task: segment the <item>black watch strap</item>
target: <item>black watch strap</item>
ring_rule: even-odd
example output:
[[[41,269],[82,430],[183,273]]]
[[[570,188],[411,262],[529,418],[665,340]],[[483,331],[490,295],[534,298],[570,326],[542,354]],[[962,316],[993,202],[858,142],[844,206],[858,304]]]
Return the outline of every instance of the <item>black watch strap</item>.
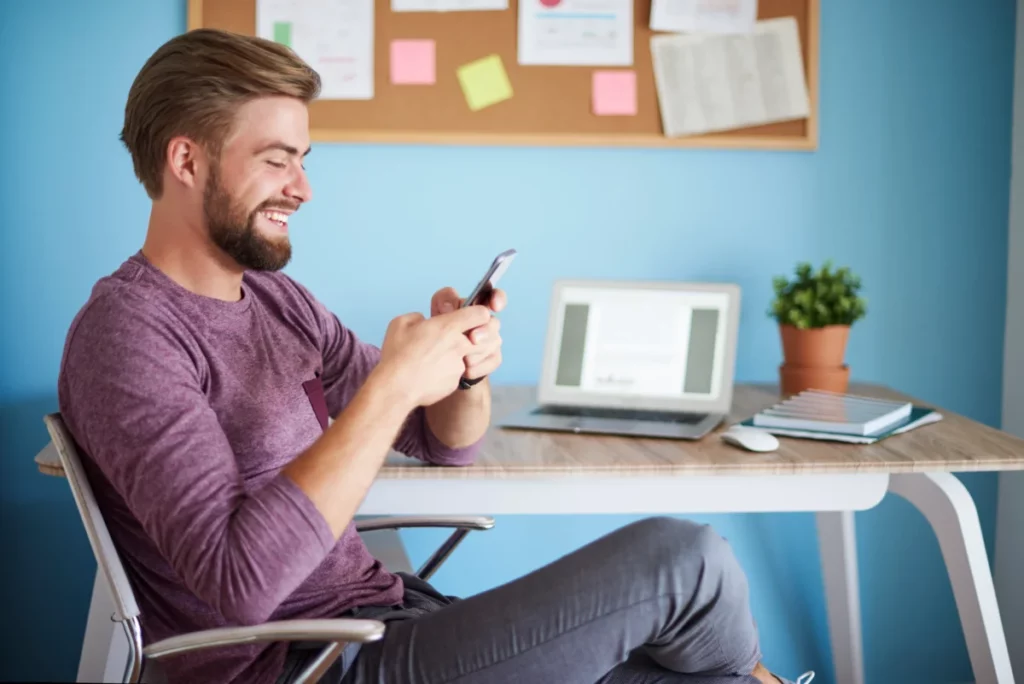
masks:
[[[487,376],[483,376],[473,379],[468,379],[464,377],[460,378],[458,388],[461,390],[467,390],[469,389],[484,379]]]

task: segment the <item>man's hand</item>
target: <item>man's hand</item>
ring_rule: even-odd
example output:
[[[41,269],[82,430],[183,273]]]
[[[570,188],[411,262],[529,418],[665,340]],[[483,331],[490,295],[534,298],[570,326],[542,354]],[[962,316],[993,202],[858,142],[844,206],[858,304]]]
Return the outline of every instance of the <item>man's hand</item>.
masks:
[[[470,380],[486,377],[498,368],[502,360],[501,351],[502,340],[499,331],[500,321],[490,313],[503,310],[507,300],[503,291],[494,289],[485,304],[461,309],[463,301],[453,288],[443,288],[434,294],[431,301],[431,322],[448,320],[470,309],[481,309],[486,318],[464,332],[468,346],[462,359],[463,366],[460,376]],[[460,448],[476,443],[489,427],[491,400],[488,380],[483,380],[468,391],[453,391],[438,402],[426,407],[426,420],[434,435],[449,447]]]
[[[350,523],[410,412],[419,407],[431,408],[454,393],[465,370],[465,358],[475,347],[465,333],[486,325],[491,314],[485,306],[473,306],[441,317],[426,319],[420,314],[409,314],[397,317],[389,324],[381,349],[380,360],[354,397],[319,439],[282,471],[305,493],[324,517],[337,540]]]
[[[469,380],[480,378],[492,374],[502,363],[500,327],[500,320],[491,315],[485,324],[474,328],[466,333],[473,346],[464,358],[465,367],[463,377]],[[432,297],[430,310],[432,319],[439,316],[443,317],[459,310],[464,302],[453,288],[447,287],[436,292]],[[486,303],[487,308],[496,313],[504,309],[507,301],[505,293],[499,289],[495,289]]]
[[[460,378],[466,371],[465,358],[474,353],[475,345],[466,334],[489,326],[490,313],[485,306],[475,306],[455,311],[447,315],[428,319],[417,313],[407,314],[393,319],[389,325],[381,349],[380,368],[387,370],[394,382],[406,392],[414,407],[436,403],[456,390]]]
[[[350,523],[410,412],[424,406],[425,418],[436,437],[452,447],[468,446],[480,438],[489,422],[489,392],[456,392],[460,379],[467,371],[467,359],[473,357],[473,372],[488,373],[500,363],[500,339],[488,306],[473,306],[426,318],[415,312],[391,320],[381,347],[380,360],[355,396],[321,438],[285,468],[284,472],[310,499],[328,522],[336,540]],[[490,308],[497,310],[505,304],[503,295],[493,298]]]

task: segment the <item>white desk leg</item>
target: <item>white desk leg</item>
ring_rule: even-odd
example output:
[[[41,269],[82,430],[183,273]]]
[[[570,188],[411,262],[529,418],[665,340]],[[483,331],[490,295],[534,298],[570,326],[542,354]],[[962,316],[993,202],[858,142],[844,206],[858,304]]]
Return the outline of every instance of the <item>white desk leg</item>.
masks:
[[[97,571],[94,585],[81,652],[77,678],[77,682],[122,682],[128,657],[128,641],[120,625],[110,618],[116,611],[106,583]]]
[[[820,512],[816,514],[819,542],[836,684],[864,684],[863,654],[860,603],[854,512]]]
[[[975,678],[976,684],[1013,684],[1014,680],[990,568],[975,504],[963,483],[950,473],[914,473],[891,476],[889,490],[907,500],[922,512],[936,533],[951,582]]]

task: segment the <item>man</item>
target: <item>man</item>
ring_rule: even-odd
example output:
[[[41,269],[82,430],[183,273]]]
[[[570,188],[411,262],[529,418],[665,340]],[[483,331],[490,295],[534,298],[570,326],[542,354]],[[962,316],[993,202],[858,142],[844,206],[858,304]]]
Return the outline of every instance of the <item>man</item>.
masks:
[[[471,463],[491,418],[487,378],[502,362],[497,312],[505,306],[505,293],[496,291],[488,305],[461,309],[458,294],[447,287],[432,295],[429,318],[409,313],[391,321],[380,349],[361,341],[303,287],[280,271],[289,260],[288,218],[313,196],[302,162],[309,149],[307,104],[318,95],[319,76],[287,48],[262,40],[202,29],[177,37],[160,48],[144,65],[128,95],[122,138],[152,204],[145,244],[112,274],[100,280],[69,330],[59,380],[60,408],[80,448],[99,501],[137,592],[147,641],[214,627],[296,618],[373,617],[389,622],[384,640],[348,653],[324,679],[333,683],[590,684],[690,683],[745,684],[779,682],[762,666],[743,573],[723,540],[706,527],[667,518],[648,519],[623,528],[517,581],[462,601],[443,595],[415,577],[391,573],[369,555],[351,521],[390,447],[440,467]],[[171,682],[288,682],[317,651],[308,645],[239,645],[165,660]]]

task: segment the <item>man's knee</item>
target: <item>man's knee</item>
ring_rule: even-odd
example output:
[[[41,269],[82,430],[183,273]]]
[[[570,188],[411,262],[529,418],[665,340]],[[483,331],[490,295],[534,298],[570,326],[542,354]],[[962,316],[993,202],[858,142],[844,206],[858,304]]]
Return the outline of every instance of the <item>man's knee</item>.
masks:
[[[697,563],[706,568],[720,570],[736,567],[737,562],[729,543],[715,531],[712,526],[683,519],[664,516],[657,516],[644,519],[633,524],[633,533],[639,546],[650,553],[654,562],[675,566]]]

